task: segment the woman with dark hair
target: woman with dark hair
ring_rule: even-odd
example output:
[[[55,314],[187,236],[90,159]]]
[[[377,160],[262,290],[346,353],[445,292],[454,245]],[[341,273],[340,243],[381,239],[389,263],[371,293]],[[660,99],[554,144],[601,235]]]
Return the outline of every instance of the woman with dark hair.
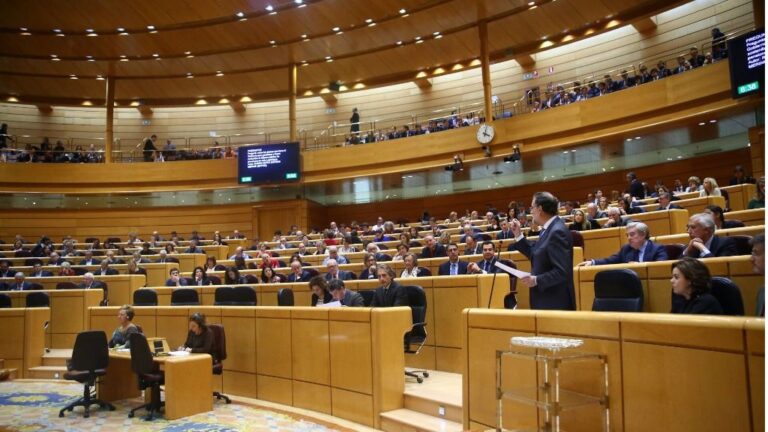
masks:
[[[193,285],[198,286],[203,286],[212,284],[208,277],[207,278],[206,270],[202,267],[199,266],[194,268],[193,273]]]
[[[710,274],[708,268],[700,261],[694,258],[686,257],[676,262],[672,266],[672,276],[671,281],[673,293],[683,297],[686,301],[673,307],[672,313],[691,314],[708,314],[719,315],[723,314],[723,310],[717,299],[710,292]]]
[[[193,353],[211,353],[213,346],[213,333],[207,327],[205,315],[201,313],[193,313],[189,319],[189,330],[187,338],[183,346],[179,347],[179,351],[185,351]]]
[[[228,267],[225,273],[225,277],[224,284],[228,285],[232,285],[241,284],[247,283],[244,278],[245,277],[240,276],[239,270],[235,267]]]
[[[311,306],[317,306],[332,302],[333,298],[328,288],[327,282],[323,276],[316,276],[311,278],[308,284],[312,293],[311,302]]]
[[[279,283],[282,281],[279,275],[275,271],[272,266],[266,266],[262,269],[261,278],[261,283]]]
[[[209,271],[215,271],[215,268],[217,264],[217,259],[213,256],[208,256],[206,262],[204,269],[206,273]]]
[[[165,244],[165,249],[168,255],[169,254],[178,254],[178,252],[176,250],[175,244],[173,242],[169,242]]]
[[[748,209],[752,209],[763,208],[765,207],[765,190],[764,192],[765,184],[765,176],[759,178],[756,184],[756,190],[755,194],[748,204]]]
[[[109,348],[130,348],[129,336],[133,333],[139,333],[138,327],[132,323],[135,313],[131,305],[124,305],[119,309],[117,317],[120,324],[115,330],[109,343]]]

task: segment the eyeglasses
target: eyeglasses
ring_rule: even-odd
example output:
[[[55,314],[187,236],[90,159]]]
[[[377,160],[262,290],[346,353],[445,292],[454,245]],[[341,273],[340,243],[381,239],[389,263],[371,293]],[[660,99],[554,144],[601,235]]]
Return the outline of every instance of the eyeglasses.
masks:
[[[692,225],[688,224],[690,225],[686,225],[686,229],[690,230],[691,229],[696,229],[700,228],[700,225]]]

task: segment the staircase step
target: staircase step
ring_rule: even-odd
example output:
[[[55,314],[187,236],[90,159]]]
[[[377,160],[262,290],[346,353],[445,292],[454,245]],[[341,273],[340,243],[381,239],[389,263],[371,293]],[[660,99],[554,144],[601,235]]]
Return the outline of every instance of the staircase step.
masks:
[[[458,432],[463,431],[462,424],[442,418],[432,416],[419,412],[407,409],[400,409],[396,410],[381,413],[381,430],[388,432]]]
[[[43,379],[63,379],[63,375],[67,370],[65,366],[40,366],[36,367],[33,367],[28,370],[28,375],[24,378]]]
[[[404,395],[404,408],[432,416],[449,420],[455,422],[461,422],[463,418],[462,405],[461,400],[456,401],[455,398],[445,395],[432,395],[426,396],[406,391]]]
[[[43,366],[66,366],[66,360],[70,359],[72,355],[72,349],[49,349],[42,357],[43,362]]]

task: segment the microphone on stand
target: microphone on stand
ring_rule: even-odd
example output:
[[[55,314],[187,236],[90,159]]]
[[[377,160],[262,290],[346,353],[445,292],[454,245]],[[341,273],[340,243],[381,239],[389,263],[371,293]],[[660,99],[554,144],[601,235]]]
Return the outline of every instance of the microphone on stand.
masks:
[[[490,309],[491,307],[492,300],[495,286],[495,283],[497,275],[497,271],[495,268],[492,283],[492,285],[488,302],[488,307],[486,308]],[[497,263],[500,259],[501,247],[501,242],[499,242],[499,249],[496,255],[496,259]]]

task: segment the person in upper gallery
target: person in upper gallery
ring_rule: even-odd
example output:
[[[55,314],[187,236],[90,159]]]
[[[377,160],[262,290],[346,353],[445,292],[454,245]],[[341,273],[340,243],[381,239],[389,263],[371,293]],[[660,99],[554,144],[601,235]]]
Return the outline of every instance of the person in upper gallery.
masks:
[[[149,242],[144,242],[140,251],[138,252],[142,255],[154,255],[156,251],[151,250],[150,246],[151,246]]]
[[[704,65],[705,60],[704,56],[699,54],[698,47],[692,46],[689,50],[689,57],[688,62],[692,68],[696,68]]]
[[[679,209],[683,209],[677,205],[672,203],[671,196],[669,192],[660,192],[658,198],[659,204],[659,208],[656,210],[664,210]]]
[[[131,305],[123,305],[118,311],[117,319],[118,317],[119,326],[114,331],[108,345],[110,348],[121,349],[126,349],[130,348],[129,336],[133,333],[139,333],[139,329],[132,321],[135,315],[135,311]]]
[[[187,282],[186,278],[180,276],[179,270],[178,268],[174,268],[169,271],[170,278],[166,281],[165,286],[170,287],[180,287],[187,286]]]
[[[178,350],[193,353],[203,353],[212,354],[214,341],[214,336],[212,331],[207,327],[205,314],[195,312],[189,318],[189,329],[186,341]]]
[[[573,231],[582,231],[594,229],[599,229],[600,227],[599,223],[592,219],[587,218],[584,212],[580,209],[575,209],[573,212],[573,221],[570,225],[569,229]]]
[[[558,200],[551,194],[547,192],[537,192],[533,197],[531,207],[531,213],[536,224],[542,226],[542,230],[536,243],[532,246],[522,234],[520,224],[514,221],[512,228],[516,235],[516,248],[531,261],[532,270],[530,275],[519,279],[522,283],[530,288],[530,303],[532,309],[550,309],[575,310],[575,295],[573,281],[573,246],[572,237],[564,223],[557,215],[558,209]]]
[[[145,139],[144,141],[143,154],[145,162],[152,162],[154,155],[157,150],[157,148],[155,144],[157,140],[157,136],[154,134],[150,137]]]
[[[361,294],[354,291],[346,289],[343,281],[338,279],[328,282],[328,287],[334,300],[340,302],[342,306],[353,307],[364,307],[364,300]]]
[[[724,220],[724,213],[722,208],[718,206],[714,205],[709,205],[705,207],[702,213],[706,213],[711,215],[715,223],[717,229],[728,229],[733,228],[742,227],[745,225],[741,222],[736,220]]]
[[[716,236],[716,225],[711,215],[704,213],[699,213],[690,217],[687,227],[688,234],[691,240],[683,253],[684,256],[696,258],[705,258],[727,256],[732,256],[737,254],[737,250],[735,242],[731,238]]]
[[[311,293],[312,291],[311,302],[311,306],[318,306],[332,302],[333,298],[328,288],[328,281],[322,276],[313,276],[308,283]]]
[[[700,191],[700,197],[715,196],[722,196],[720,189],[715,179],[711,177],[706,177],[703,181],[702,188]]]
[[[300,261],[295,260],[290,263],[291,273],[287,276],[287,281],[292,283],[295,282],[305,282],[309,280],[311,276],[310,272],[304,269]]]
[[[192,284],[196,286],[201,286],[212,285],[211,281],[208,277],[204,268],[200,266],[194,268],[193,273],[193,280]]]
[[[352,114],[350,118],[350,135],[354,136],[358,135],[360,130],[360,115],[356,107],[352,109]]]
[[[100,265],[99,263],[100,267],[97,271],[96,269],[96,274],[103,276],[110,275],[115,275],[119,273],[117,270],[110,267],[111,262],[109,258],[105,258],[101,260]]]
[[[391,267],[385,264],[378,264],[377,269],[378,280],[381,284],[374,292],[373,298],[371,303],[371,307],[385,307],[408,306],[408,296],[406,291],[402,285],[394,281],[395,273]]]
[[[756,186],[756,190],[755,194],[748,204],[748,209],[752,209],[763,208],[765,207],[765,190],[764,192],[765,184],[765,178],[763,175],[757,182]]]
[[[685,301],[678,304],[673,302],[672,313],[687,314],[704,314],[719,315],[723,314],[722,308],[718,301],[710,292],[710,282],[711,278],[709,270],[706,265],[695,258],[685,257],[672,264],[672,276],[670,280],[672,285],[673,293],[683,297]]]
[[[442,276],[449,275],[456,275],[467,274],[468,270],[468,263],[464,261],[459,261],[459,256],[458,245],[455,243],[450,243],[447,248],[448,257],[448,261],[440,265],[438,271],[438,275]]]
[[[422,250],[421,254],[421,258],[426,258],[445,257],[446,255],[445,247],[437,242],[433,235],[426,235],[425,240],[426,246]]]
[[[598,206],[594,203],[589,203],[586,207],[586,211],[585,215],[589,221],[597,222],[596,220],[600,218],[605,218],[606,214],[599,210]],[[597,229],[601,226],[597,223]],[[593,229],[596,226],[592,223]]]
[[[627,225],[626,234],[628,241],[617,253],[607,258],[588,260],[580,263],[579,266],[603,265],[608,264],[630,263],[659,261],[663,261],[668,259],[665,247],[662,245],[656,245],[650,239],[650,234],[648,226],[641,222],[631,222]]]
[[[746,173],[742,165],[736,165],[733,171],[733,175],[729,181],[729,185],[736,185],[750,183],[754,184],[757,181],[753,177],[747,174]]]

